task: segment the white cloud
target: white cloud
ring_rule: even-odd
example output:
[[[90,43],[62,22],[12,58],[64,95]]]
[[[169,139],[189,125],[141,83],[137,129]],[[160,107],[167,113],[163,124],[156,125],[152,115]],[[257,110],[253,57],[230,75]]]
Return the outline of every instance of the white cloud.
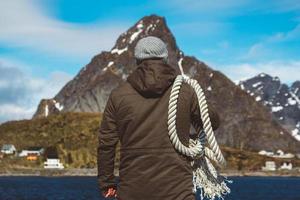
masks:
[[[299,42],[300,34],[300,24],[297,24],[292,30],[285,32],[278,32],[272,35],[267,36],[260,40],[250,46],[246,53],[243,54],[238,57],[238,60],[244,61],[253,60],[257,60],[273,57],[279,56],[283,54],[284,56],[285,50],[289,48],[288,47],[282,48],[281,49],[279,45],[283,45],[288,43],[289,42],[293,41],[294,42]]]
[[[266,45],[262,42],[258,42],[258,43],[253,44],[248,50],[245,55],[243,55],[238,59],[245,60],[250,60],[262,58],[266,56],[266,55],[271,53],[271,51],[264,46]]]
[[[36,108],[30,107],[28,107],[30,108],[21,106],[11,103],[7,103],[9,104],[1,104],[0,107],[0,123],[10,120],[28,119],[32,117],[32,115],[35,111]]]
[[[300,37],[300,23],[298,23],[294,28],[289,31],[285,32],[278,32],[262,39],[258,42],[251,46],[249,50],[249,54],[252,50],[261,50],[265,46],[269,46],[280,43],[281,44],[286,42],[295,41],[300,41],[299,39]]]
[[[10,0],[8,1],[0,1],[0,42],[7,45],[31,48],[57,54],[83,56],[88,56],[96,54],[102,50],[106,50],[112,47],[119,34],[125,30],[125,27],[117,23],[98,23],[86,26],[77,24],[63,22],[52,18],[46,15],[38,4],[41,1],[25,0]]]
[[[0,60],[0,123],[9,120],[25,119],[31,118],[33,114],[37,108],[39,101],[43,98],[51,98],[58,93],[61,88],[70,80],[71,80],[72,76],[64,72],[56,71],[52,72],[45,78],[39,78],[32,76],[29,72],[25,73],[23,66],[16,66],[11,64],[7,65],[7,63],[15,63],[12,61],[8,61],[10,62]]]
[[[271,75],[272,76],[278,76],[283,83],[291,83],[294,81],[299,80],[300,65],[300,61],[272,61],[268,62],[265,62],[253,64],[249,63],[233,64],[231,65],[219,66],[216,68],[220,68],[223,73],[229,77],[232,81],[237,82],[240,80],[244,80],[245,79],[250,78],[258,74],[263,72]]]
[[[295,28],[290,31],[289,31],[285,33],[279,32],[281,33],[277,33],[273,35],[266,40],[266,42],[282,42],[294,40],[299,40],[300,34],[300,24],[298,24]]]

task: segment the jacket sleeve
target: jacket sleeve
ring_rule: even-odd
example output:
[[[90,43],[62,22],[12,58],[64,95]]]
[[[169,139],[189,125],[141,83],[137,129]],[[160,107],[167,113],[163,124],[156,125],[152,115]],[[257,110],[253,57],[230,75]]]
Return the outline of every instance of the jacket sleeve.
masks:
[[[105,192],[108,187],[112,187],[116,188],[115,177],[113,173],[114,169],[115,151],[117,143],[119,139],[117,131],[116,120],[116,116],[115,107],[113,103],[112,92],[109,97],[105,108],[103,114],[103,116],[99,131],[98,140],[99,141],[98,146],[97,152],[98,178],[98,183],[100,192]]]
[[[200,113],[197,95],[196,94],[194,90],[193,92],[191,104],[191,123],[195,129],[196,130],[196,134],[193,137],[194,140],[197,135],[198,137],[200,132],[203,128],[203,125]],[[219,115],[218,114],[216,110],[212,105],[208,103],[208,112],[211,122],[213,131],[214,130],[215,130],[219,127],[220,123]]]

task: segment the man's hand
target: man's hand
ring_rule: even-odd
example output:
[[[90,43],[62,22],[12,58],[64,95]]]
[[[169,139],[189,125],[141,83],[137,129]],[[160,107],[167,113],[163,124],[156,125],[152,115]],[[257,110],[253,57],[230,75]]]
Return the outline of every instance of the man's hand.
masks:
[[[103,193],[103,196],[106,198],[110,198],[117,197],[116,189],[115,189],[111,187],[110,188],[109,187],[107,191]]]

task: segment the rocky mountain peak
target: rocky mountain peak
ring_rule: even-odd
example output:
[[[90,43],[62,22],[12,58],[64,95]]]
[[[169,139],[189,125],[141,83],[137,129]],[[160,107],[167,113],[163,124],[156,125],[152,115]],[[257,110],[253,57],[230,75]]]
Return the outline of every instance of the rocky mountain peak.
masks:
[[[33,117],[34,118],[46,117],[50,114],[59,113],[63,108],[63,107],[58,101],[57,103],[55,99],[42,99],[38,107],[39,112],[36,112]]]
[[[108,95],[106,91],[110,91],[122,82],[126,80],[127,77],[136,67],[134,56],[134,48],[138,40],[147,36],[156,36],[162,39],[167,45],[169,53],[169,64],[179,71],[178,65],[178,61],[184,56],[177,46],[175,38],[169,29],[166,22],[165,18],[155,15],[149,15],[151,16],[146,16],[141,19],[126,31],[120,35],[115,44],[110,51],[103,51],[99,54],[93,57],[90,63],[82,68],[78,74],[66,85],[62,89],[62,90],[52,99],[65,105],[64,111],[72,110],[75,111],[92,111],[96,110],[101,112],[104,108],[104,104]],[[89,95],[93,96],[95,103],[90,102],[85,104],[79,103],[84,100],[87,91],[89,91]],[[38,114],[40,109],[38,109],[34,117],[41,116],[45,116],[42,114]],[[103,85],[102,88],[97,88],[96,85]],[[40,110],[43,114],[44,107]],[[72,98],[76,96],[76,100]]]
[[[278,77],[273,77],[267,74],[262,73],[256,76],[247,80],[242,81],[238,84],[242,89],[246,91],[249,95],[254,97],[256,101],[259,101],[269,109],[275,119],[284,127],[290,132],[293,137],[300,141],[300,102],[299,98],[300,92],[300,81],[294,82],[290,88],[287,84],[282,83]]]
[[[143,18],[140,20],[125,32],[120,35],[111,51],[111,53],[115,53],[120,55],[121,53],[126,51],[127,50],[133,50],[134,47],[137,41],[141,38],[146,37],[144,36],[154,35],[160,38],[168,43],[170,49],[175,50],[173,49],[177,49],[176,43],[175,39],[167,26],[165,18],[155,15],[150,15],[152,16],[147,16]]]

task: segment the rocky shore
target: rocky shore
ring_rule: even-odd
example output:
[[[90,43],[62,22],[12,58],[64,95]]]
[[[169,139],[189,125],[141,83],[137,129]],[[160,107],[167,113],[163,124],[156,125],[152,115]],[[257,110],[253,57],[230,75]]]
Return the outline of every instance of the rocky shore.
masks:
[[[97,170],[96,168],[88,169],[89,168],[81,169],[51,169],[35,168],[37,169],[31,168],[16,168],[14,169],[8,169],[4,171],[0,171],[0,176],[97,176]]]
[[[4,171],[0,171],[0,176],[97,176],[97,169],[95,168],[69,169],[49,169],[35,168],[37,169],[31,168],[16,168],[14,169],[8,169]],[[221,172],[221,174],[228,177],[233,176],[262,176],[262,177],[266,176],[267,177],[272,176],[293,177],[300,177],[300,172],[299,168],[294,170],[284,171],[245,171],[229,170],[225,170]]]

